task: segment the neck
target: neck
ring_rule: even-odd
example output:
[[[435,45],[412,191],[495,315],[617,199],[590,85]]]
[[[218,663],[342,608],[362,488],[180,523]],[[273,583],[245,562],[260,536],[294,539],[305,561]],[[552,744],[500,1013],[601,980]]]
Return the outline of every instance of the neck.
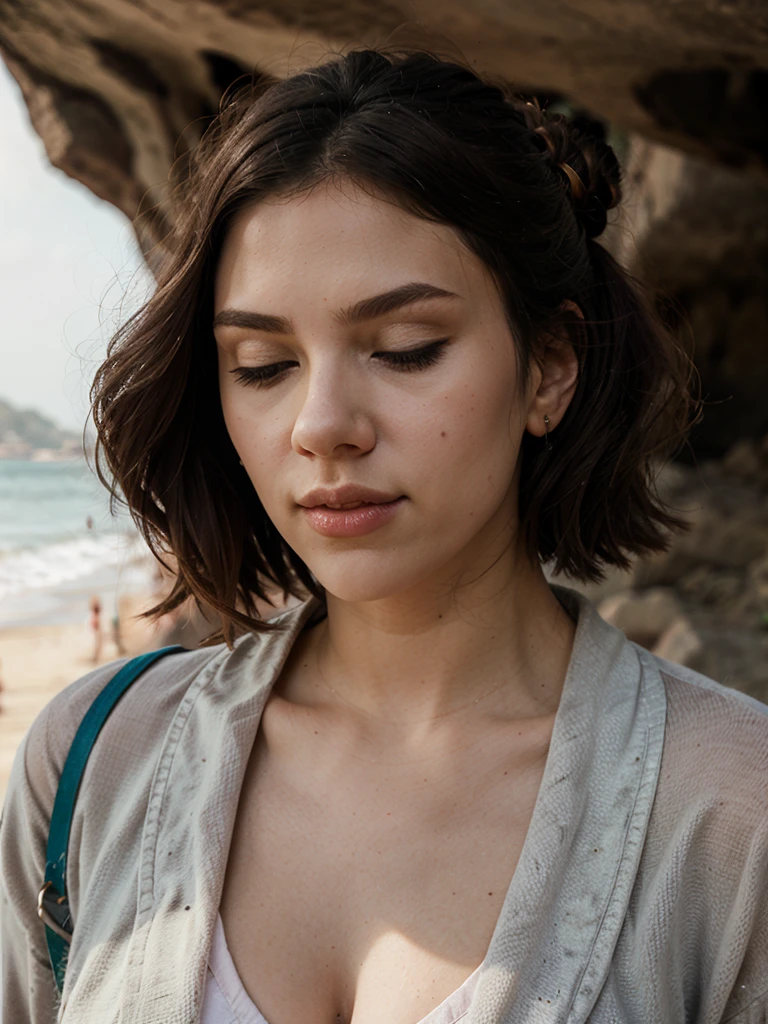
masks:
[[[312,664],[319,700],[365,722],[366,727],[415,735],[468,716],[495,714],[522,719],[553,715],[559,701],[573,643],[574,624],[549,587],[540,567],[510,553],[469,584],[442,589],[426,584],[409,593],[370,602],[348,603],[328,594],[328,618],[310,632],[308,662]]]

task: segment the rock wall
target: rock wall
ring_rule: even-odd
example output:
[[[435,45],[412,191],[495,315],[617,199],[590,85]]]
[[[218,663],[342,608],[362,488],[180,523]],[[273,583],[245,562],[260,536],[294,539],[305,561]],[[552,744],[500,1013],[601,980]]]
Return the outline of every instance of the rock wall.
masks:
[[[617,258],[657,291],[660,305],[696,364],[706,405],[704,418],[692,434],[694,451],[705,456],[721,456],[743,435],[758,439],[768,432],[768,268],[768,178],[742,172],[635,135],[630,140],[624,161],[626,199],[618,219],[608,230],[607,244]]]
[[[685,511],[692,528],[675,539],[668,552],[635,564],[630,573],[610,573],[604,584],[578,587],[597,603],[602,616],[626,632],[629,638],[668,659],[685,665],[768,702],[768,434],[759,442],[744,439],[736,443],[722,460],[703,460],[695,467],[669,464],[658,477],[659,492],[676,508]]]

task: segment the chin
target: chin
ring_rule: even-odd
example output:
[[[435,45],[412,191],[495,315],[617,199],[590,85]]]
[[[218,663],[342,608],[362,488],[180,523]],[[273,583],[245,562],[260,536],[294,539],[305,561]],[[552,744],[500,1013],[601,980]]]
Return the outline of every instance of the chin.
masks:
[[[324,554],[320,556],[315,552],[304,559],[312,573],[328,594],[341,601],[348,603],[367,603],[395,597],[419,585],[431,574],[429,567],[419,564],[402,550],[390,548],[382,551],[352,551]]]

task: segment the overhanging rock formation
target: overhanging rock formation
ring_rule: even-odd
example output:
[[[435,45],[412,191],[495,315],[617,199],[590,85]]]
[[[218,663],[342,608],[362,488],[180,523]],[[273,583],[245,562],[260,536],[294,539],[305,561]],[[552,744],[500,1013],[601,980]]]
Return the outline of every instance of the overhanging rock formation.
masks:
[[[0,0],[0,52],[20,85],[32,119],[53,163],[133,218],[143,210],[136,230],[150,261],[161,258],[160,242],[173,215],[173,170],[196,143],[226,86],[246,71],[286,74],[349,44],[427,44],[460,57],[527,90],[560,97],[603,118],[630,138],[627,168],[629,195],[623,220],[609,242],[627,262],[661,283],[698,332],[695,354],[709,398],[730,400],[712,407],[698,441],[704,451],[718,452],[739,434],[768,431],[768,352],[765,276],[768,263],[768,6],[745,0],[480,0],[417,0],[408,4],[382,0],[37,0]]]

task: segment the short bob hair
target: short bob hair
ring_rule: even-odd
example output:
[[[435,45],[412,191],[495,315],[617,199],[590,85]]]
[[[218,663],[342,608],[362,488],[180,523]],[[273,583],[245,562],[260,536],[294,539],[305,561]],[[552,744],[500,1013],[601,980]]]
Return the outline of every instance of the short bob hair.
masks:
[[[684,528],[684,521],[660,500],[653,483],[658,460],[680,445],[691,420],[690,363],[659,321],[638,285],[594,239],[605,229],[607,212],[621,199],[620,168],[599,124],[583,119],[548,114],[459,63],[425,52],[358,49],[282,80],[249,79],[229,91],[191,161],[189,176],[180,189],[180,209],[152,297],[117,332],[93,384],[92,401],[100,478],[123,496],[150,547],[161,560],[172,554],[176,585],[151,614],[165,614],[189,597],[220,614],[228,644],[236,631],[272,629],[257,612],[257,601],[322,594],[322,587],[270,522],[227,434],[219,398],[216,348],[212,332],[214,275],[224,236],[237,212],[270,196],[299,194],[328,179],[350,180],[421,218],[450,226],[492,274],[505,305],[524,385],[543,339],[553,330],[567,330],[580,366],[576,390],[563,419],[545,442],[526,433],[522,440],[519,503],[520,528],[530,556],[577,580],[600,580],[605,566],[629,567],[630,556],[665,550],[670,529]],[[567,299],[584,313],[583,321],[562,308]]]

